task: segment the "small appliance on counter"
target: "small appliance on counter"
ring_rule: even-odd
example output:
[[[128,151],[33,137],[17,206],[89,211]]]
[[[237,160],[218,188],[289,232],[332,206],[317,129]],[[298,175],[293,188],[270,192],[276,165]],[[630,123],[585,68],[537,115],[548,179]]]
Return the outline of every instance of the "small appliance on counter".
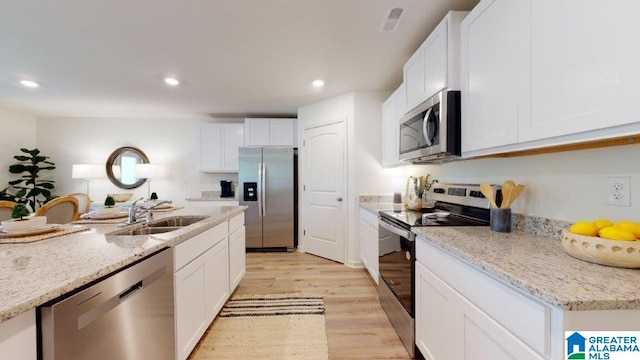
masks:
[[[232,182],[230,181],[221,180],[220,183],[221,190],[221,194],[220,196],[221,198],[234,197],[234,191]]]

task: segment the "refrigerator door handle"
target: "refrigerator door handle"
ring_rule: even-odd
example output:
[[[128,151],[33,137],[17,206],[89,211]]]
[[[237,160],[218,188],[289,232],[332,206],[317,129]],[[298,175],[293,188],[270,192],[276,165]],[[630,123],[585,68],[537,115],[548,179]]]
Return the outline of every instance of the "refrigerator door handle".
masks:
[[[262,166],[262,173],[261,184],[262,188],[261,193],[262,201],[261,199],[262,208],[261,213],[262,211],[262,216],[265,217],[266,215],[266,172],[267,168],[265,163],[263,163]]]
[[[258,192],[257,196],[258,204],[258,215],[259,217],[263,217],[262,208],[262,202],[261,200],[263,191],[262,184],[262,174],[263,170],[262,168],[263,164],[259,162],[258,167],[258,185],[256,191]]]

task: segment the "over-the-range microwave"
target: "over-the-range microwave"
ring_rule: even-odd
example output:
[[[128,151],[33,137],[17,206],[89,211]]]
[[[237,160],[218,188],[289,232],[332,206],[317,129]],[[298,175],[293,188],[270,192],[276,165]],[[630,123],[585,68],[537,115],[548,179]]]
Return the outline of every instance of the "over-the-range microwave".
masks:
[[[460,91],[443,90],[419,105],[400,119],[399,124],[399,159],[415,163],[423,163],[453,160],[461,155],[460,106]]]

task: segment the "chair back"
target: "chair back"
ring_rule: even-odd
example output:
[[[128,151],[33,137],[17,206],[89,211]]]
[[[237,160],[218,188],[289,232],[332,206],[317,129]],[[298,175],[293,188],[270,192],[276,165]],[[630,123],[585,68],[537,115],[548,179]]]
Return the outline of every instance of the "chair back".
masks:
[[[81,215],[89,212],[91,203],[90,197],[85,193],[74,193],[69,195],[75,197],[78,202],[78,213]]]
[[[47,216],[47,223],[52,224],[65,224],[79,219],[78,206],[78,202],[74,196],[62,196],[54,199],[48,202],[36,211],[36,216]]]
[[[17,203],[10,201],[0,201],[0,221],[3,221],[11,219],[11,216],[13,208]]]

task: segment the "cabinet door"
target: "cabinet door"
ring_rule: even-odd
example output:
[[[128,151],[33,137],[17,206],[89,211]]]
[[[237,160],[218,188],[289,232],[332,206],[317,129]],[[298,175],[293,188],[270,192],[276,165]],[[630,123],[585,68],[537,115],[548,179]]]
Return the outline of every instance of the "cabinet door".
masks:
[[[386,167],[394,165],[394,154],[398,151],[395,149],[397,141],[395,139],[395,135],[398,131],[393,131],[395,128],[397,123],[396,119],[396,115],[395,92],[382,104],[382,120],[381,124],[382,128],[382,153],[381,159],[383,167]],[[397,160],[397,155],[395,157]]]
[[[467,16],[461,24],[461,43],[462,137],[462,153],[466,152],[516,143],[518,139],[519,101],[527,97],[526,87],[520,83],[523,72],[520,67],[519,55],[520,47],[526,47],[526,42],[520,42],[520,24],[524,22],[520,13],[524,0],[486,0],[479,3]]]
[[[460,297],[459,304],[461,310],[462,332],[463,337],[462,350],[463,353],[451,358],[455,358],[468,360],[477,359],[479,354],[489,357],[496,360],[513,360],[517,359],[532,360],[540,360],[544,358],[523,343],[516,337],[479,309],[470,302],[462,297]]]
[[[394,93],[395,94],[396,116],[397,122],[411,109],[408,108],[407,101],[406,86],[404,82]],[[396,128],[400,125],[396,123]],[[397,136],[397,129],[396,134]]]
[[[0,323],[0,353],[3,359],[22,360],[37,360],[37,350],[36,319],[35,308],[8,320],[4,322]]]
[[[434,30],[429,36],[422,47],[424,62],[424,93],[421,102],[427,99],[448,86],[447,81],[447,56],[448,52],[447,49],[448,29],[449,19],[445,18]]]
[[[295,119],[273,119],[269,121],[269,145],[274,146],[294,146]]]
[[[210,311],[205,301],[205,290],[208,285],[206,280],[205,257],[200,255],[190,263],[174,274],[175,293],[176,335],[176,359],[181,360],[186,359],[204,333],[210,322],[208,315]]]
[[[461,334],[457,333],[455,327],[456,319],[455,306],[457,299],[457,293],[420,263],[416,261],[415,266],[415,343],[427,360],[444,360],[456,358],[455,350],[458,346]],[[475,353],[482,354],[486,356],[491,353]]]
[[[235,290],[245,273],[246,265],[246,256],[245,233],[245,228],[244,226],[229,236],[229,257],[230,293],[231,293]]]
[[[221,150],[220,146],[221,128],[220,124],[202,124],[199,129],[199,164],[198,169],[201,171],[216,171],[220,169],[221,165]]]
[[[270,133],[269,128],[269,119],[249,118],[244,119],[245,133],[245,146],[268,146]]]
[[[404,66],[403,70],[404,74],[404,82],[406,86],[407,106],[409,111],[419,104],[424,100],[425,87],[424,78],[424,53],[420,47],[407,62]]]
[[[244,146],[244,124],[221,124],[221,139],[220,143],[221,149],[221,161],[220,170],[238,172],[238,149]]]
[[[205,309],[206,307],[205,317],[207,326],[211,323],[229,297],[229,269],[228,242],[227,237],[216,245],[203,254],[205,271]]]
[[[372,279],[378,284],[379,278],[378,253],[378,234],[363,218],[360,222],[360,242],[361,260],[368,271]]]
[[[640,50],[630,44],[637,43],[640,32],[637,25],[637,15],[640,11],[640,2],[619,0],[604,1],[594,0],[565,0],[561,1],[545,0],[530,0],[531,52],[530,74],[531,83],[530,112],[522,121],[519,133],[521,141],[541,139],[622,125],[639,121],[640,106],[636,98],[637,85],[640,81]]]

